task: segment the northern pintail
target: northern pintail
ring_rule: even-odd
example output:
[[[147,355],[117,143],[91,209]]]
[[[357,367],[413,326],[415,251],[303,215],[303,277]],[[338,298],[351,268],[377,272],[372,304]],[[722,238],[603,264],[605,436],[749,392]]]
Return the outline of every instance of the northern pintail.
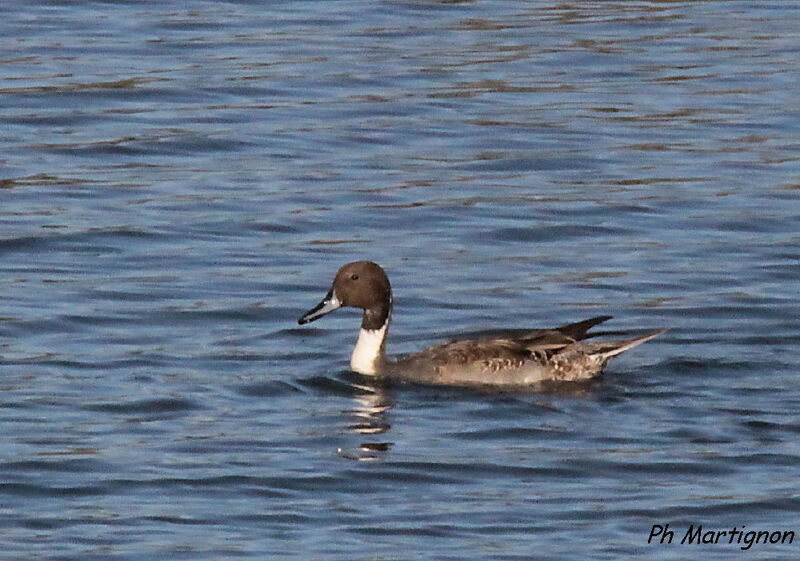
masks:
[[[612,357],[666,332],[659,329],[631,339],[603,342],[585,342],[590,328],[611,318],[611,316],[600,316],[550,329],[536,329],[517,336],[455,340],[430,347],[417,353],[389,360],[385,354],[385,343],[392,310],[392,293],[387,275],[378,264],[368,261],[357,261],[342,266],[336,274],[331,288],[321,302],[298,319],[299,325],[309,323],[341,307],[355,307],[363,310],[361,328],[350,362],[351,369],[360,374],[421,383],[452,385],[528,385],[546,381],[573,381],[584,380],[597,376]]]

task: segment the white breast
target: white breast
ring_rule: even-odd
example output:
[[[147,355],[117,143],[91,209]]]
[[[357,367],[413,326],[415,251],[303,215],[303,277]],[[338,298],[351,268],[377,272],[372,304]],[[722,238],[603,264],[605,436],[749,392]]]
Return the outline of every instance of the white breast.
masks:
[[[361,329],[355,347],[351,356],[350,366],[353,371],[366,375],[377,375],[379,366],[383,358],[383,352],[384,342],[388,326],[388,322],[382,328],[374,330]]]

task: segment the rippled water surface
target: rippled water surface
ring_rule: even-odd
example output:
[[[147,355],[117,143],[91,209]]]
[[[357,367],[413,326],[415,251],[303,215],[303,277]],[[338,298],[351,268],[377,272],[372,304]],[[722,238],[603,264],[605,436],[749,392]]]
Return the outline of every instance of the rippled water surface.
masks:
[[[686,528],[800,531],[800,382],[797,357],[800,278],[800,9],[794,1],[442,2],[63,1],[8,0],[0,5],[0,535],[4,559],[92,560],[355,559],[729,559],[743,554],[740,544],[679,545]],[[671,327],[670,333],[620,357],[591,385],[512,393],[407,386],[378,387],[346,370],[359,316],[350,310],[302,328],[295,319],[320,299],[339,264],[363,257],[381,262],[392,278],[396,305],[389,351],[406,352],[467,330],[545,326],[611,313],[610,330]],[[748,551],[753,559],[797,559],[800,537],[791,544],[756,544]],[[673,544],[646,543],[652,526],[668,524],[676,535]]]

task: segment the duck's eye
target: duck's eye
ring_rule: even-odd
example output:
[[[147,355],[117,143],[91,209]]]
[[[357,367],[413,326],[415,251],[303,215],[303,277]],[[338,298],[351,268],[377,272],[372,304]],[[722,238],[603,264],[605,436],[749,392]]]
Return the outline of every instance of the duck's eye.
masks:
[[[352,274],[350,277],[351,280],[355,281],[359,279],[359,275],[357,274]]]

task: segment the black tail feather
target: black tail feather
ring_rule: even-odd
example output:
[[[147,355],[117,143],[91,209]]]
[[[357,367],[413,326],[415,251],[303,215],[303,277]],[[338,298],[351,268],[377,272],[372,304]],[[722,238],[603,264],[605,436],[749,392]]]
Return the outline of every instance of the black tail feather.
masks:
[[[578,322],[567,324],[556,328],[555,330],[577,341],[585,339],[592,336],[587,334],[588,330],[597,325],[609,320],[613,317],[605,314],[605,316],[599,316]]]

